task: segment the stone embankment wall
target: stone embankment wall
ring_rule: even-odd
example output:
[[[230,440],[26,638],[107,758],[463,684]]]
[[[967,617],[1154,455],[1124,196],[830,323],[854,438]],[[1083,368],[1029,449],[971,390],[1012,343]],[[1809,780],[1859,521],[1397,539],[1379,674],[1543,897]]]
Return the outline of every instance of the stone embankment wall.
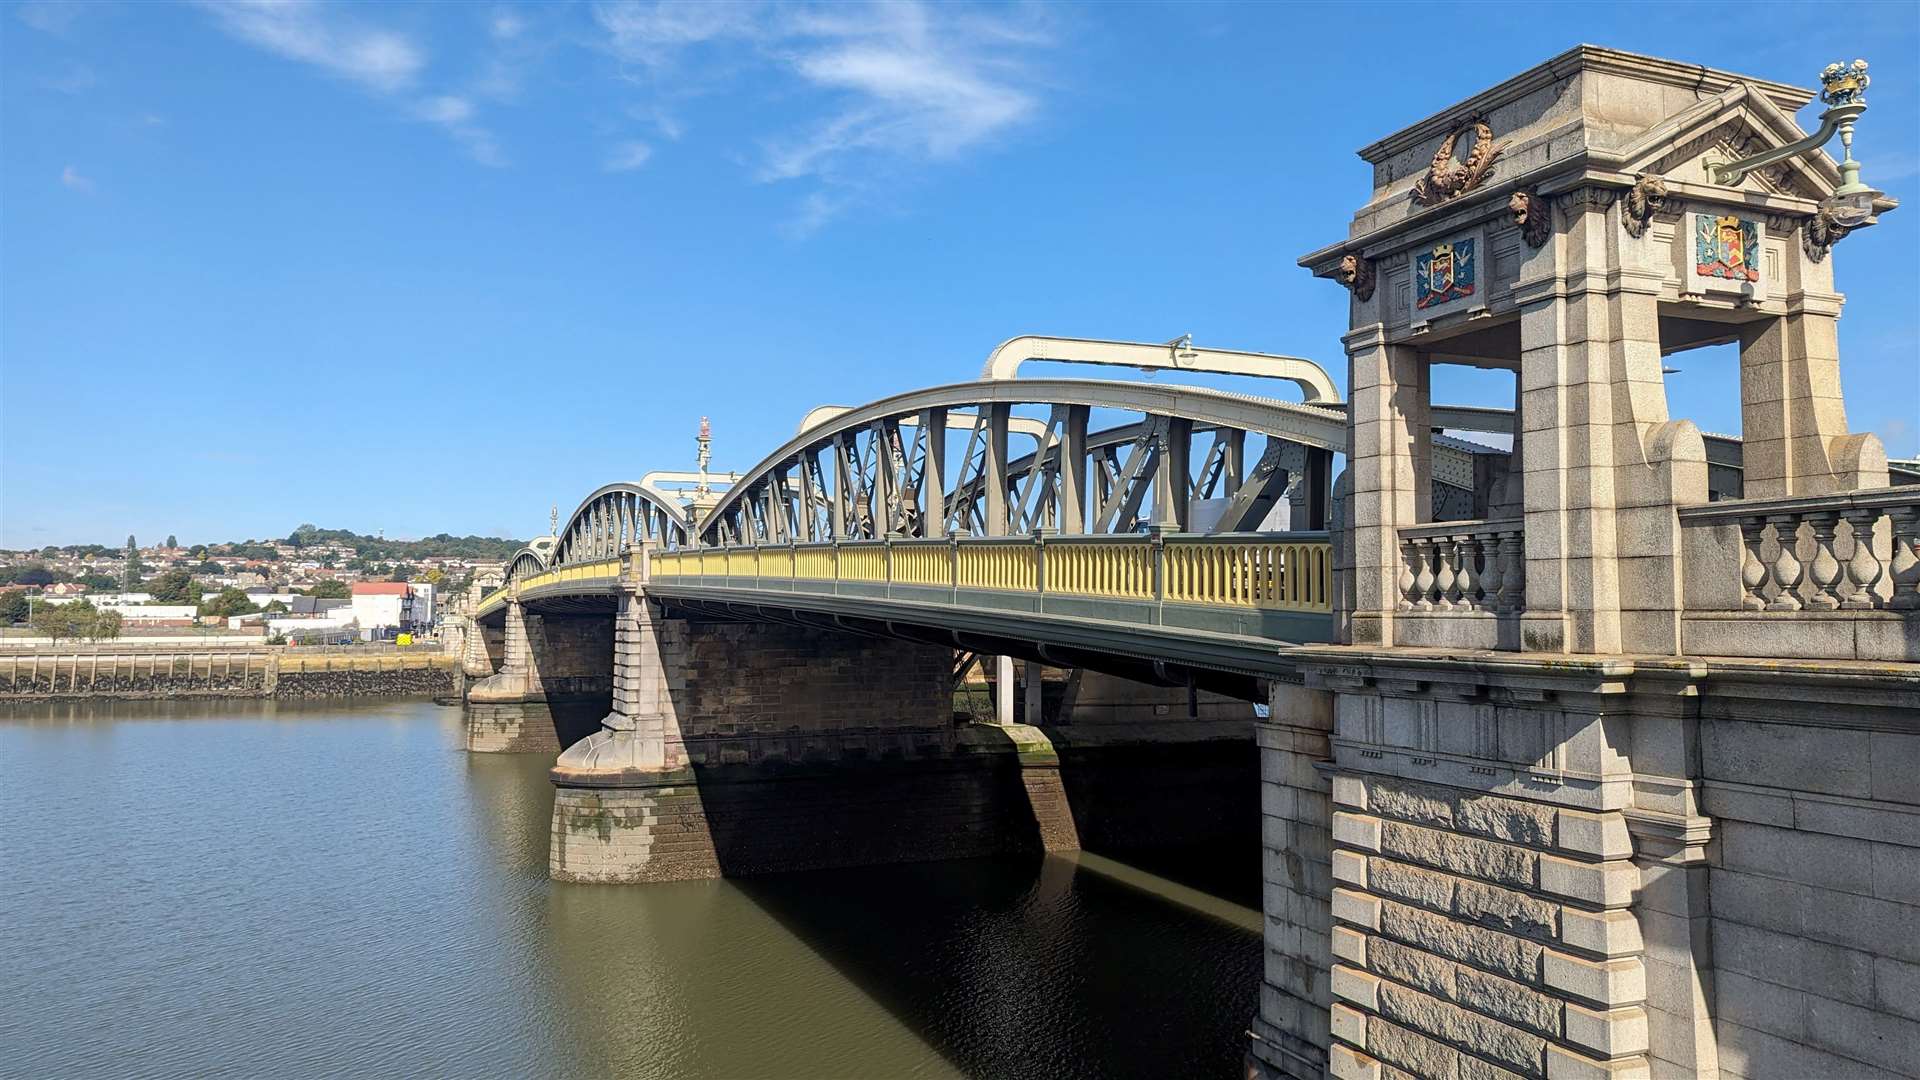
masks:
[[[1343,651],[1309,668],[1309,688],[1275,695],[1272,721],[1261,725],[1265,787],[1267,963],[1254,1047],[1262,1076],[1419,1077],[1714,1076],[1767,1080],[1820,1076],[1913,1076],[1920,1057],[1920,730],[1913,673],[1900,668],[1768,661],[1565,661],[1510,678],[1467,665]]]
[[[135,699],[189,697],[293,698],[435,694],[452,694],[459,688],[456,661],[425,649],[411,653],[294,655],[278,648],[177,650],[116,647],[0,653],[0,700],[31,700],[106,697]]]

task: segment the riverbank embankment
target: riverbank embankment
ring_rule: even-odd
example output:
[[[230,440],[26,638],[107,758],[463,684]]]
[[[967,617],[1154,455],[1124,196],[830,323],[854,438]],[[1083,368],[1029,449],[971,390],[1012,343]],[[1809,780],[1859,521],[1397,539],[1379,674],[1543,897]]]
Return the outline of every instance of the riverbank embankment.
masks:
[[[0,651],[0,701],[87,698],[310,698],[456,694],[463,680],[457,660],[431,648],[388,650],[360,647],[340,651],[272,646],[207,646],[195,641],[171,642],[156,640],[93,645],[45,646]]]

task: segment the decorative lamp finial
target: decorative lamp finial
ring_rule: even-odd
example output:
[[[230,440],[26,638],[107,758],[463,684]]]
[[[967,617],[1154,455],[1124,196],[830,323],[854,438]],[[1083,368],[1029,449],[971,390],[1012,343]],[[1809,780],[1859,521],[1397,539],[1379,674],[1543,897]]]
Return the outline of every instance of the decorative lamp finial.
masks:
[[[558,517],[557,504],[550,505],[550,517],[549,536],[557,536],[558,526]]]
[[[1821,74],[1822,88],[1820,96],[1822,101],[1829,106],[1864,105],[1864,93],[1871,80],[1867,73],[1869,64],[1863,59],[1855,59],[1850,66],[1837,63],[1829,64]]]
[[[696,455],[699,477],[697,491],[699,495],[704,496],[711,494],[708,479],[708,466],[711,454],[711,425],[708,417],[702,416],[699,424]]]

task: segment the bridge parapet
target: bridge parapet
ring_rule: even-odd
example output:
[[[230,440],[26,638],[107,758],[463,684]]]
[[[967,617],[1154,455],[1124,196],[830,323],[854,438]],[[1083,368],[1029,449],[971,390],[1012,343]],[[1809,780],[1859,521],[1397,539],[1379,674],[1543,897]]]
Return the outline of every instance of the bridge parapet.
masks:
[[[1260,610],[1330,615],[1332,610],[1332,550],[1326,533],[1302,533],[1193,536],[1155,532],[1139,535],[1053,537],[1043,533],[1022,537],[911,539],[699,549],[653,554],[650,577],[658,582],[782,591],[820,591],[952,604],[995,605],[992,594],[1139,605]]]

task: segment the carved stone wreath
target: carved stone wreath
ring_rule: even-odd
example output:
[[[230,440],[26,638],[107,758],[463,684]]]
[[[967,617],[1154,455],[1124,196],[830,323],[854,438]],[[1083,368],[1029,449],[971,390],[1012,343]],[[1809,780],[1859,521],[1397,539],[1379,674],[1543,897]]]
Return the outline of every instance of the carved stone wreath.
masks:
[[[1494,144],[1492,130],[1483,118],[1473,117],[1453,129],[1440,144],[1424,177],[1416,182],[1412,190],[1412,200],[1423,207],[1431,207],[1457,197],[1481,185],[1509,143]],[[1453,160],[1458,139],[1470,129],[1474,132],[1474,141],[1464,161]]]

